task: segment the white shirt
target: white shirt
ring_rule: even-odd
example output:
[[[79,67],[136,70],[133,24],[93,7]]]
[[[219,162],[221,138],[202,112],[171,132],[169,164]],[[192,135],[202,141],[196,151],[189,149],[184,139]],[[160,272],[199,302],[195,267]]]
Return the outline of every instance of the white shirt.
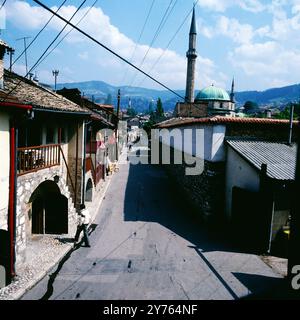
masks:
[[[81,224],[89,224],[91,219],[91,217],[88,210],[87,209],[83,209],[80,214],[81,214],[80,219]]]

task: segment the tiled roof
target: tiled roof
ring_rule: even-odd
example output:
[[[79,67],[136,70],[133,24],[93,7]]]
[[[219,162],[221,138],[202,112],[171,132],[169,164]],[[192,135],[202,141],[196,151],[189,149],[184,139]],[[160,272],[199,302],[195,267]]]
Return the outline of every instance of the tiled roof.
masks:
[[[20,105],[18,104],[23,104],[24,102],[20,100],[16,97],[12,95],[7,95],[7,93],[6,93],[2,90],[0,90],[0,103],[1,105],[1,100],[5,100],[5,102]]]
[[[266,124],[285,125],[289,124],[289,120],[274,119],[264,118],[247,118],[231,117],[217,116],[212,117],[198,118],[173,118],[163,122],[157,124],[156,127],[161,128],[166,128],[177,127],[194,124],[228,124],[232,123],[241,124]],[[294,124],[299,123],[296,121],[294,121]]]
[[[9,71],[5,70],[4,77],[4,92],[7,93],[9,92],[17,86],[17,87],[12,94],[19,100],[33,105],[42,109],[48,109],[60,111],[77,112],[89,114],[89,111],[50,90],[38,85],[32,81],[25,78]]]
[[[267,175],[271,178],[282,180],[294,180],[295,178],[296,162],[297,146],[298,145],[294,144],[290,146],[286,144],[282,143],[264,141],[260,141],[241,139],[227,139],[227,144],[232,148],[239,154],[247,161],[260,171],[262,164],[267,164]]]
[[[98,113],[98,112],[92,110],[90,111],[91,113],[91,118],[94,120],[100,121],[107,125],[111,127],[114,127],[114,124],[113,124],[105,119],[105,118]]]

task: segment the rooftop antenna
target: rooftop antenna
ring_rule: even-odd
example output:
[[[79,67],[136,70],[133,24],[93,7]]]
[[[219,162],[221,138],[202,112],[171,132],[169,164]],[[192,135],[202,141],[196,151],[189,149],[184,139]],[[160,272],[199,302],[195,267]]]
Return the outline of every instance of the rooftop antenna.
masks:
[[[290,123],[289,130],[289,135],[288,144],[291,145],[292,143],[293,129],[293,125],[294,109],[294,103],[291,103],[290,106],[290,120],[289,125]]]
[[[27,53],[27,46],[26,39],[32,38],[29,36],[25,37],[23,37],[15,40],[18,41],[23,40],[24,46],[25,59],[26,71],[26,78],[28,74],[28,68]]]
[[[54,77],[55,81],[55,91],[56,93],[57,85],[57,77],[59,73],[59,70],[53,70],[52,73]]]

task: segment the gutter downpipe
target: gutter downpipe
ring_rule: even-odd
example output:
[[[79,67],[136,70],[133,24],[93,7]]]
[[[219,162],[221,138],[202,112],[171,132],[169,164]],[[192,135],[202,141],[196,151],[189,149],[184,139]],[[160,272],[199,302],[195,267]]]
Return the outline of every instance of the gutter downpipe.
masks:
[[[16,198],[17,178],[17,174],[16,170],[17,166],[17,130],[15,127],[15,122],[12,120],[10,123],[10,166],[9,189],[9,208],[8,225],[10,244],[10,266],[9,264],[10,269],[9,271],[11,279],[15,277],[16,274],[15,269],[16,252],[15,248],[16,238]]]
[[[86,149],[87,131],[87,124],[84,120],[83,122],[83,146],[82,151],[83,149],[82,167],[82,191],[81,204],[85,204],[85,182],[86,164]]]
[[[78,209],[77,202],[77,192],[78,176],[78,150],[79,136],[78,138],[79,130],[79,124],[77,124],[76,133],[76,151],[75,166],[75,193],[74,198],[75,208]]]

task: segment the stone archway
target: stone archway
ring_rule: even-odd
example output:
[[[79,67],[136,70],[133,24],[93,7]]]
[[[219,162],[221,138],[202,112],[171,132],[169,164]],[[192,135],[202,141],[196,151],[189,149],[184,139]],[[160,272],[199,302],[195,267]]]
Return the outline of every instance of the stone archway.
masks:
[[[93,185],[92,180],[90,177],[87,182],[86,187],[85,199],[87,202],[91,202],[93,197]]]
[[[29,201],[32,203],[32,226],[31,228],[32,234],[68,234],[68,199],[63,195],[61,193],[59,188],[55,182],[48,180],[46,180],[39,185],[32,194]]]

